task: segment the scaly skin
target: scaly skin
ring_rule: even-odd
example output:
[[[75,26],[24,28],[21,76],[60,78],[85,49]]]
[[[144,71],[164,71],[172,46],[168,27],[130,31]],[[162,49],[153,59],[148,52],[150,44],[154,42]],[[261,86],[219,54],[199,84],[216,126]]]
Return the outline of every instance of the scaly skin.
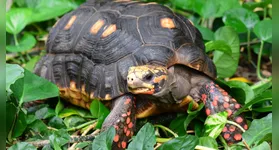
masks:
[[[126,95],[122,96],[114,100],[113,105],[111,112],[107,117],[104,122],[102,127],[102,131],[106,130],[107,129],[112,126],[114,126],[116,133],[113,142],[112,150],[122,150],[126,148],[128,144],[128,142],[131,138],[133,135],[135,127],[136,120],[135,113],[136,109],[134,108],[136,107],[135,102],[135,98],[131,95]]]
[[[235,117],[231,117],[237,112],[237,110],[241,108],[241,105],[233,98],[223,89],[218,86],[218,85],[211,81],[212,82],[209,81],[204,84],[200,90],[201,98],[201,99],[205,105],[205,110],[207,115],[212,115],[219,112],[226,111],[228,112],[228,119],[237,123],[243,128],[246,130],[248,129],[248,126],[244,117],[241,115]],[[239,128],[234,125],[228,124],[226,124],[222,132],[222,135],[229,145],[237,142],[241,141],[242,137],[242,132]]]

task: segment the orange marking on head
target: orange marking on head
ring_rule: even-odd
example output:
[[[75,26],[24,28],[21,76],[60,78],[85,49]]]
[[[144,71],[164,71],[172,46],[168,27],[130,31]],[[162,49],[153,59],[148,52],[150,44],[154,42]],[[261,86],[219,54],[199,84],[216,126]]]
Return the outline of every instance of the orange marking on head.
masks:
[[[231,116],[232,114],[232,110],[230,109],[225,110],[228,112],[228,116]]]
[[[240,104],[235,104],[235,108],[238,109],[240,108]]]
[[[127,129],[126,136],[129,136],[131,132],[132,131],[128,130]]]
[[[246,124],[242,127],[246,130],[248,129],[248,125]]]
[[[222,131],[223,132],[227,132],[227,127],[225,126]]]
[[[159,83],[161,80],[165,79],[165,81],[167,77],[165,76],[167,75],[160,75],[162,76],[155,77],[153,81],[155,83]]]
[[[64,28],[64,30],[66,30],[70,29],[70,28],[76,19],[76,18],[75,14],[74,16],[72,16]]]
[[[126,124],[129,124],[130,122],[130,117],[127,117],[126,122]]]
[[[226,133],[225,132],[224,137],[225,139],[229,139],[230,138],[230,134]]]
[[[133,127],[133,123],[131,121],[128,125],[128,128],[132,128]]]
[[[121,142],[122,148],[126,148],[127,144],[125,141],[123,141]]]
[[[237,124],[238,123],[244,122],[243,121],[242,117],[237,117],[236,120]]]
[[[131,100],[129,97],[128,100],[127,98],[124,104],[128,104],[132,101]]]
[[[206,114],[209,116],[211,113],[210,109],[206,109]]]
[[[100,19],[101,20],[99,20],[91,27],[90,32],[95,35],[95,34],[99,33],[98,32],[105,23],[105,21]]]
[[[223,104],[224,108],[228,108],[229,107],[229,103],[225,102]]]
[[[234,139],[238,141],[242,139],[242,135],[240,134],[235,134],[234,137]]]
[[[102,37],[104,38],[108,36],[117,30],[116,26],[117,25],[113,24],[111,25],[103,32]]]
[[[116,142],[120,141],[119,140],[119,135],[116,134],[113,141]]]
[[[218,101],[217,100],[213,100],[212,104],[214,105],[212,106],[217,106],[218,105]]]
[[[230,125],[229,130],[232,132],[234,132],[236,128],[234,125]]]
[[[160,21],[162,27],[165,28],[169,28],[170,29],[175,28],[175,26],[174,21],[170,18],[162,18]]]

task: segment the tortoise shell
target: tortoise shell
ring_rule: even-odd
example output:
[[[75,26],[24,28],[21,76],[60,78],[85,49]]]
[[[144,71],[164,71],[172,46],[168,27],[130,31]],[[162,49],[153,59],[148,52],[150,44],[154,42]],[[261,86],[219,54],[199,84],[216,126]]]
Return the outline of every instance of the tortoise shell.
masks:
[[[88,99],[110,100],[123,94],[128,92],[126,78],[129,67],[148,64],[161,65],[169,67],[176,64],[181,64],[190,67],[203,73],[212,78],[216,77],[216,70],[214,64],[205,54],[205,49],[200,32],[196,29],[190,21],[175,13],[167,7],[154,3],[146,3],[131,1],[119,1],[99,3],[88,1],[75,10],[63,16],[54,26],[50,32],[46,45],[47,53],[38,63],[35,68],[35,73],[55,83],[59,86],[62,97],[76,99],[80,99],[84,101],[91,101]],[[81,104],[72,101],[72,103],[85,107],[89,107],[88,104]]]

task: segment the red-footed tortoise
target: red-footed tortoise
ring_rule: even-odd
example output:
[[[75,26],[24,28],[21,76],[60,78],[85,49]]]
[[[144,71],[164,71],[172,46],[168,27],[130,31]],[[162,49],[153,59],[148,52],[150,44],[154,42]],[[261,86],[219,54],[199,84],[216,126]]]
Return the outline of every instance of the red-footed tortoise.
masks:
[[[212,61],[206,56],[204,44],[200,33],[189,20],[175,13],[167,7],[153,3],[146,3],[131,1],[118,1],[100,2],[88,1],[75,10],[63,16],[50,32],[46,45],[47,53],[37,64],[34,72],[58,85],[61,97],[78,106],[89,108],[91,100],[96,99],[111,103],[111,112],[102,125],[102,132],[112,125],[116,128],[116,134],[113,144],[113,149],[124,149],[134,132],[136,118],[141,118],[166,112],[186,112],[189,102],[194,101],[194,109],[196,109],[200,100],[205,104],[205,109],[207,116],[222,111],[227,111],[229,118],[241,125],[244,129],[248,128],[244,118],[241,116],[231,117],[241,106],[225,91],[213,82],[216,76],[216,69]],[[236,126],[227,124],[221,134],[229,144],[242,140],[241,132]]]

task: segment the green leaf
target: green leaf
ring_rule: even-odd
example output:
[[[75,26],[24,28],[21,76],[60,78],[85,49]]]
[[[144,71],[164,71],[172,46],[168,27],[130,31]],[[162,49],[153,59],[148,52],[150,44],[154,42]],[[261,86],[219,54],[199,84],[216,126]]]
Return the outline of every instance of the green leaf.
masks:
[[[154,127],[149,123],[146,123],[140,130],[129,145],[127,150],[153,150],[156,143]]]
[[[264,20],[263,20],[257,23],[254,28],[254,32],[259,39],[266,42],[272,43],[272,20],[266,20],[268,19]]]
[[[12,102],[8,101],[7,103],[6,101],[6,123],[5,121],[6,125],[6,137],[8,137],[9,132],[12,132],[11,129],[13,125],[15,118],[16,118],[17,108]],[[12,135],[11,133],[10,135]]]
[[[216,114],[212,115],[209,115],[206,120],[205,123],[205,136],[209,136],[215,139],[219,136],[223,129],[227,121],[227,116],[229,114],[225,111],[224,112],[220,112]]]
[[[76,115],[83,117],[89,118],[93,118],[92,116],[88,111],[78,107],[71,106],[69,109],[68,107],[61,110],[61,112],[59,112],[59,117],[64,118],[69,116]]]
[[[254,98],[254,99],[247,103],[234,114],[233,116],[236,116],[243,112],[244,110],[248,108],[254,104],[270,100],[272,100],[272,92],[271,90],[267,90],[260,95]]]
[[[239,56],[240,56],[239,43],[239,39],[238,35],[233,28],[226,26],[219,28],[215,33],[215,40],[218,41],[225,41],[230,47],[232,54],[230,55],[227,54],[219,51],[214,51],[214,55],[213,60],[216,66],[217,70],[218,77],[224,78],[227,77],[231,77],[235,72],[238,66]]]
[[[264,142],[257,146],[252,148],[251,150],[271,150],[271,148],[269,144],[265,141]]]
[[[11,8],[6,14],[6,31],[12,34],[17,34],[23,30],[27,24],[31,22],[32,9],[26,8]]]
[[[97,136],[94,140],[92,144],[92,148],[97,150],[110,150],[112,149],[112,145],[113,139],[115,135],[115,131],[114,127],[111,127],[105,131],[100,133],[101,134]]]
[[[82,149],[86,147],[92,143],[93,142],[82,142],[78,143],[75,147],[75,149]]]
[[[218,149],[218,145],[215,139],[211,137],[200,137],[199,140],[199,145],[204,146],[209,148]]]
[[[10,52],[21,52],[26,51],[31,49],[35,46],[36,42],[36,41],[35,37],[31,34],[27,33],[26,32],[22,38],[21,40],[20,38],[18,45],[8,45],[6,46],[6,50]]]
[[[20,110],[18,114],[15,126],[13,132],[13,137],[15,138],[21,136],[25,130],[27,126],[26,120],[26,116],[24,112],[21,110]]]
[[[180,136],[185,135],[186,133],[184,126],[181,125],[184,124],[185,118],[186,120],[187,115],[183,114],[184,115],[181,115],[177,117],[173,120],[171,122],[169,128]]]
[[[56,85],[47,80],[36,75],[27,70],[25,70],[24,73],[24,78],[22,78],[16,81],[16,83],[11,86],[11,89],[15,95],[19,100],[20,106],[23,102],[27,102],[37,100],[44,99],[52,97],[55,97],[59,95],[59,91]]]
[[[185,150],[191,150],[195,149],[196,145],[198,145],[199,141],[198,137],[191,135],[184,135],[186,136],[181,136],[173,139],[161,145],[158,150],[179,150],[177,149],[182,150],[182,149]]]
[[[48,20],[59,16],[64,14],[69,11],[76,8],[77,6],[76,4],[69,0],[39,0],[33,9],[33,13],[31,17],[32,17],[32,22],[38,22]]]
[[[19,66],[20,65],[14,64],[6,64],[6,91],[10,91],[10,86],[16,82],[16,80],[20,79],[20,78],[24,77],[24,69]]]
[[[59,115],[59,114],[64,108],[64,104],[61,102],[60,97],[58,101],[58,102],[55,108],[55,114],[58,115]],[[62,118],[62,117],[61,116],[61,118]]]
[[[260,119],[254,119],[251,124],[248,130],[244,133],[243,132],[243,137],[249,146],[251,146],[253,144],[257,145],[261,143],[259,143],[267,134],[271,134],[272,132],[272,113],[271,113],[267,115],[267,116]]]
[[[57,149],[61,149],[60,147],[66,144],[70,140],[70,136],[66,130],[65,129],[61,129],[57,131],[56,131],[51,135],[49,137],[50,143],[54,148],[55,150]]]
[[[63,121],[64,120],[56,116],[55,116],[51,118],[48,123],[48,126],[50,126],[57,129],[61,129],[66,127]]]
[[[33,72],[33,70],[37,62],[40,60],[41,56],[36,56],[34,57],[25,64],[24,68],[30,71],[31,72]]]
[[[37,120],[31,123],[28,127],[34,131],[35,132],[41,133],[42,135],[42,133],[47,131],[48,129],[46,124],[41,120],[38,120],[37,118]]]
[[[8,150],[37,150],[37,148],[31,144],[30,144],[26,142],[20,142],[18,143],[17,143],[11,146]]]
[[[262,81],[260,81],[251,86],[252,90],[253,89],[255,96],[257,96],[261,94],[272,86],[272,80],[266,80],[268,81],[264,80]]]
[[[200,104],[198,109],[194,111],[190,111],[192,110],[192,107],[193,103],[190,103],[190,104],[187,111],[188,115],[185,120],[184,123],[184,128],[186,132],[187,130],[187,128],[191,121],[199,115],[200,111],[204,106],[204,104],[202,103]]]
[[[93,100],[90,106],[90,111],[92,115],[94,118],[98,118],[98,122],[96,126],[96,128],[101,128],[102,124],[107,116],[110,112],[107,107],[106,107],[98,100]]]
[[[214,40],[214,32],[207,28],[197,25],[195,27],[200,31],[204,40],[208,40],[209,41]]]
[[[231,86],[229,87],[233,89],[236,88],[240,90],[243,90],[245,93],[245,103],[247,103],[253,99],[254,97],[254,92],[251,87],[247,84],[243,82],[239,81],[231,81],[227,82],[227,85]]]
[[[45,119],[55,116],[55,111],[53,109],[46,107],[44,107],[40,109],[35,112],[36,117],[39,119]]]
[[[232,53],[231,47],[227,44],[227,42],[219,40],[215,41],[210,41],[206,43],[205,42],[206,52],[207,52],[211,51],[216,50],[226,53],[226,54],[231,55]]]
[[[248,30],[251,30],[259,21],[259,16],[255,13],[251,11],[244,8],[236,8],[226,11],[226,12],[223,18],[223,22],[227,25],[233,27],[236,31],[240,33],[245,32]]]
[[[67,127],[68,128],[75,127],[81,124],[86,122],[87,121],[83,118],[79,116],[69,116],[68,118],[67,116],[64,120],[64,122]]]

